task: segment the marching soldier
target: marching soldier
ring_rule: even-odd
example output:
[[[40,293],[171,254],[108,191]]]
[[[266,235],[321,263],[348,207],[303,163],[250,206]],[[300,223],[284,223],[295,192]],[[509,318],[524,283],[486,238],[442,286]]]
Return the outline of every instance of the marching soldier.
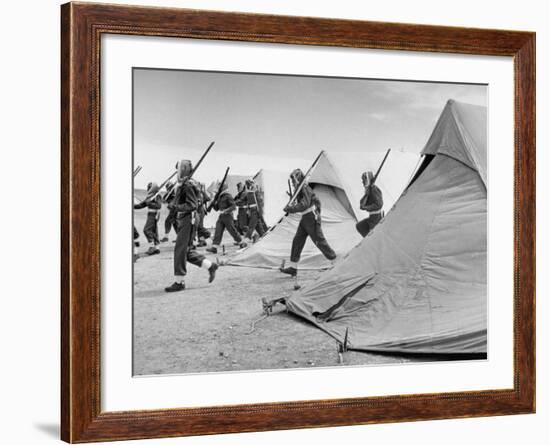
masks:
[[[165,232],[164,236],[160,241],[161,243],[169,241],[168,235],[172,227],[177,234],[176,221],[176,212],[174,207],[169,205],[174,197],[174,191],[175,184],[169,181],[166,185],[166,191],[163,197],[163,202],[169,206],[169,212],[165,219],[164,226]]]
[[[191,174],[193,170],[191,161],[187,160],[183,160],[177,163],[178,177],[178,189],[176,190],[174,199],[170,205],[174,207],[176,211],[177,235],[174,251],[174,272],[175,280],[173,284],[165,288],[165,292],[175,292],[185,290],[185,285],[184,278],[187,273],[187,262],[207,270],[209,274],[209,283],[214,280],[218,266],[207,259],[202,255],[198,253],[196,249],[191,249],[193,242],[193,238],[195,213],[198,207],[200,189],[198,183],[191,178]]]
[[[336,254],[330,246],[324,236],[321,226],[321,203],[309,185],[305,183],[299,192],[293,204],[287,205],[284,210],[287,213],[300,215],[301,219],[292,243],[290,262],[288,266],[279,270],[292,276],[297,276],[297,269],[301,254],[308,237],[308,235],[326,258],[332,261],[336,258]],[[304,181],[304,174],[300,169],[296,169],[291,174],[291,179],[295,189]]]
[[[238,192],[234,199],[238,210],[237,215],[237,223],[236,227],[240,234],[243,235],[247,232],[248,228],[248,209],[246,201],[246,196],[245,189],[241,181],[237,185],[237,190]]]
[[[357,231],[365,238],[369,232],[373,230],[375,226],[379,223],[382,218],[383,197],[381,191],[373,182],[374,176],[372,171],[368,171],[362,174],[362,182],[365,190],[365,194],[360,201],[360,209],[368,212],[369,213],[368,217],[358,222],[356,226]]]
[[[221,192],[213,206],[214,210],[219,211],[219,216],[216,225],[214,238],[211,247],[206,249],[209,252],[216,254],[223,238],[224,231],[227,230],[233,238],[236,244],[243,248],[247,245],[243,240],[236,228],[234,223],[233,212],[236,208],[235,202],[232,196],[227,189],[227,184],[221,184]]]
[[[161,198],[158,194],[159,188],[156,183],[150,182],[147,187],[147,195],[144,201],[134,205],[134,209],[138,210],[139,209],[147,208],[147,217],[143,232],[149,244],[149,248],[146,252],[147,255],[152,255],[160,253],[158,245],[160,243],[158,233],[158,219],[160,215],[160,211],[162,204]]]
[[[252,240],[255,230],[260,237],[266,232],[261,222],[261,215],[257,189],[255,182],[251,179],[247,179],[245,182],[245,189],[244,194],[246,199],[246,203],[249,210],[249,216],[248,229],[245,235],[246,241],[252,243]]]

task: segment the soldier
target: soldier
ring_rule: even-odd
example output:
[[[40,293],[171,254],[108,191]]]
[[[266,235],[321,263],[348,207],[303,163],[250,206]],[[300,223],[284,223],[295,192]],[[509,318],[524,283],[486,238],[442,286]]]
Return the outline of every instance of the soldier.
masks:
[[[369,232],[373,230],[375,226],[379,223],[382,218],[383,197],[381,191],[373,182],[374,175],[373,175],[372,171],[368,171],[362,174],[362,182],[365,190],[365,194],[360,201],[360,209],[368,212],[369,213],[368,217],[358,222],[356,226],[357,231],[365,238]]]
[[[243,235],[247,232],[248,228],[248,206],[247,208],[245,189],[241,181],[237,185],[237,190],[238,192],[234,199],[238,209],[237,218],[237,223],[236,227],[240,234]]]
[[[145,225],[143,231],[146,238],[149,243],[149,248],[146,253],[148,255],[152,255],[160,253],[158,245],[160,243],[158,233],[158,220],[162,203],[161,198],[158,194],[159,188],[156,183],[151,182],[147,186],[147,195],[144,201],[134,205],[134,209],[138,210],[147,207],[148,211]]]
[[[225,229],[228,231],[233,238],[236,244],[242,248],[247,246],[235,227],[233,215],[236,205],[232,196],[227,189],[227,184],[223,183],[221,187],[221,192],[217,199],[213,204],[214,209],[219,212],[219,216],[216,225],[215,233],[212,245],[207,251],[216,254],[222,240]]]
[[[297,276],[297,269],[301,254],[308,236],[309,236],[326,258],[332,261],[336,258],[336,254],[330,246],[324,236],[321,226],[321,203],[309,185],[305,183],[299,192],[293,204],[287,205],[284,210],[286,213],[297,214],[302,216],[292,244],[290,261],[288,267],[279,269],[281,272],[293,276]],[[304,174],[300,169],[296,169],[291,174],[291,179],[296,190],[304,180]]]
[[[245,235],[246,241],[252,243],[252,240],[255,230],[260,237],[266,232],[261,222],[260,201],[258,198],[258,191],[255,182],[251,179],[247,179],[245,183],[245,195],[246,201],[249,211],[249,216],[248,229]]]
[[[174,207],[169,205],[173,199],[175,190],[174,191],[175,184],[169,181],[166,185],[166,191],[163,197],[163,202],[169,206],[169,212],[165,220],[164,224],[165,232],[164,237],[159,241],[162,243],[169,241],[168,235],[173,227],[175,233],[177,232],[176,223],[176,212]]]
[[[165,292],[175,292],[185,290],[185,285],[184,278],[187,273],[187,262],[207,270],[209,274],[209,284],[214,280],[218,266],[207,259],[202,255],[198,253],[196,249],[191,249],[193,241],[192,237],[194,229],[194,225],[195,213],[198,207],[198,196],[200,192],[199,185],[190,176],[193,171],[191,161],[187,160],[182,160],[177,164],[178,174],[178,187],[175,193],[174,199],[170,205],[176,209],[177,235],[174,251],[174,272],[175,280],[173,284],[165,288]]]

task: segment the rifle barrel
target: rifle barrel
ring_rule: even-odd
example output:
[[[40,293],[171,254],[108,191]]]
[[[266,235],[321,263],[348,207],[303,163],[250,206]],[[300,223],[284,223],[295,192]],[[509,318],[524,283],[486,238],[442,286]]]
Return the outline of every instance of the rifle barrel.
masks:
[[[381,170],[387,159],[391,150],[392,149],[388,149],[377,171],[373,179],[372,184],[374,184],[381,171]]]
[[[322,155],[324,154],[324,150],[322,150],[316,158],[308,170],[303,179],[299,185],[295,190],[287,205],[288,206],[292,204],[305,184],[311,172],[319,160]]]
[[[207,148],[193,169],[190,176],[194,176],[193,175],[196,171],[202,162],[213,146],[215,142],[216,141],[212,141]],[[159,187],[159,191],[149,199],[154,199],[160,192],[165,185],[178,173],[177,170],[171,174]]]
[[[221,192],[223,186],[227,178],[230,168],[231,167],[227,167],[224,175],[222,180],[219,185],[215,195],[207,209],[207,213],[209,213],[218,199]]]

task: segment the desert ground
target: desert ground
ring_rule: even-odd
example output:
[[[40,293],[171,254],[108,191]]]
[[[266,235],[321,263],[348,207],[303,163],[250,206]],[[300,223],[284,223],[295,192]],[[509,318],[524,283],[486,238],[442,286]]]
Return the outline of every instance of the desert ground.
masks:
[[[294,279],[275,270],[228,266],[221,266],[213,283],[209,284],[207,271],[189,264],[185,292],[165,293],[164,288],[173,282],[173,251],[175,235],[172,231],[169,242],[160,244],[161,253],[153,256],[140,255],[140,259],[134,264],[134,287],[133,306],[134,324],[133,365],[134,375],[170,374],[296,368],[404,363],[416,360],[426,361],[426,357],[420,358],[349,351],[344,354],[340,364],[336,341],[324,332],[306,321],[287,312],[282,304],[275,306],[273,314],[257,323],[253,328],[253,322],[262,317],[262,298],[271,299],[291,295],[294,291]],[[135,251],[142,254],[148,247],[142,232],[146,211],[135,211],[135,224],[140,234],[141,246]],[[227,232],[223,240],[226,250],[226,256],[219,254],[219,259],[223,261],[237,249]],[[300,273],[300,285],[306,285],[323,272],[305,271]],[[165,208],[158,227],[161,238],[164,232]],[[211,260],[216,261],[216,256],[201,250]]]

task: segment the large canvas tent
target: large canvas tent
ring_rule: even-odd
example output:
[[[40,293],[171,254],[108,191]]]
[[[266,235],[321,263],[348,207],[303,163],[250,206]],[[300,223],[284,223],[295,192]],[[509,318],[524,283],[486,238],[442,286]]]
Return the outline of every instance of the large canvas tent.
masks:
[[[287,309],[310,321],[343,343],[347,329],[349,347],[359,350],[417,353],[487,354],[487,269],[486,108],[449,101],[443,111],[423,151],[423,161],[410,185],[384,220],[344,258],[312,284],[286,300]]]
[[[282,210],[289,200],[287,193],[288,189],[288,184],[289,172],[285,172],[266,169],[261,169],[253,178],[258,188],[259,196],[262,205],[264,220],[269,227],[275,224],[280,220]]]
[[[361,181],[361,174],[366,170],[376,171],[386,152],[332,153],[323,151],[313,167],[309,182],[321,202],[321,212],[323,232],[329,243],[338,255],[343,255],[361,240],[361,236],[356,232],[355,225],[358,220],[368,215],[359,209],[359,202],[364,191]],[[299,216],[293,215],[284,216],[280,207],[278,221],[272,230],[257,242],[230,258],[228,264],[232,265],[265,268],[279,268],[284,260],[289,260],[291,244],[300,220]],[[389,210],[411,177],[419,155],[392,151],[389,156],[377,180],[377,185],[381,188],[384,198],[384,211]],[[331,265],[309,238],[304,248],[299,265],[300,269],[314,270],[327,268]],[[285,191],[287,187],[284,182],[281,186]],[[266,203],[270,198],[266,192]]]

